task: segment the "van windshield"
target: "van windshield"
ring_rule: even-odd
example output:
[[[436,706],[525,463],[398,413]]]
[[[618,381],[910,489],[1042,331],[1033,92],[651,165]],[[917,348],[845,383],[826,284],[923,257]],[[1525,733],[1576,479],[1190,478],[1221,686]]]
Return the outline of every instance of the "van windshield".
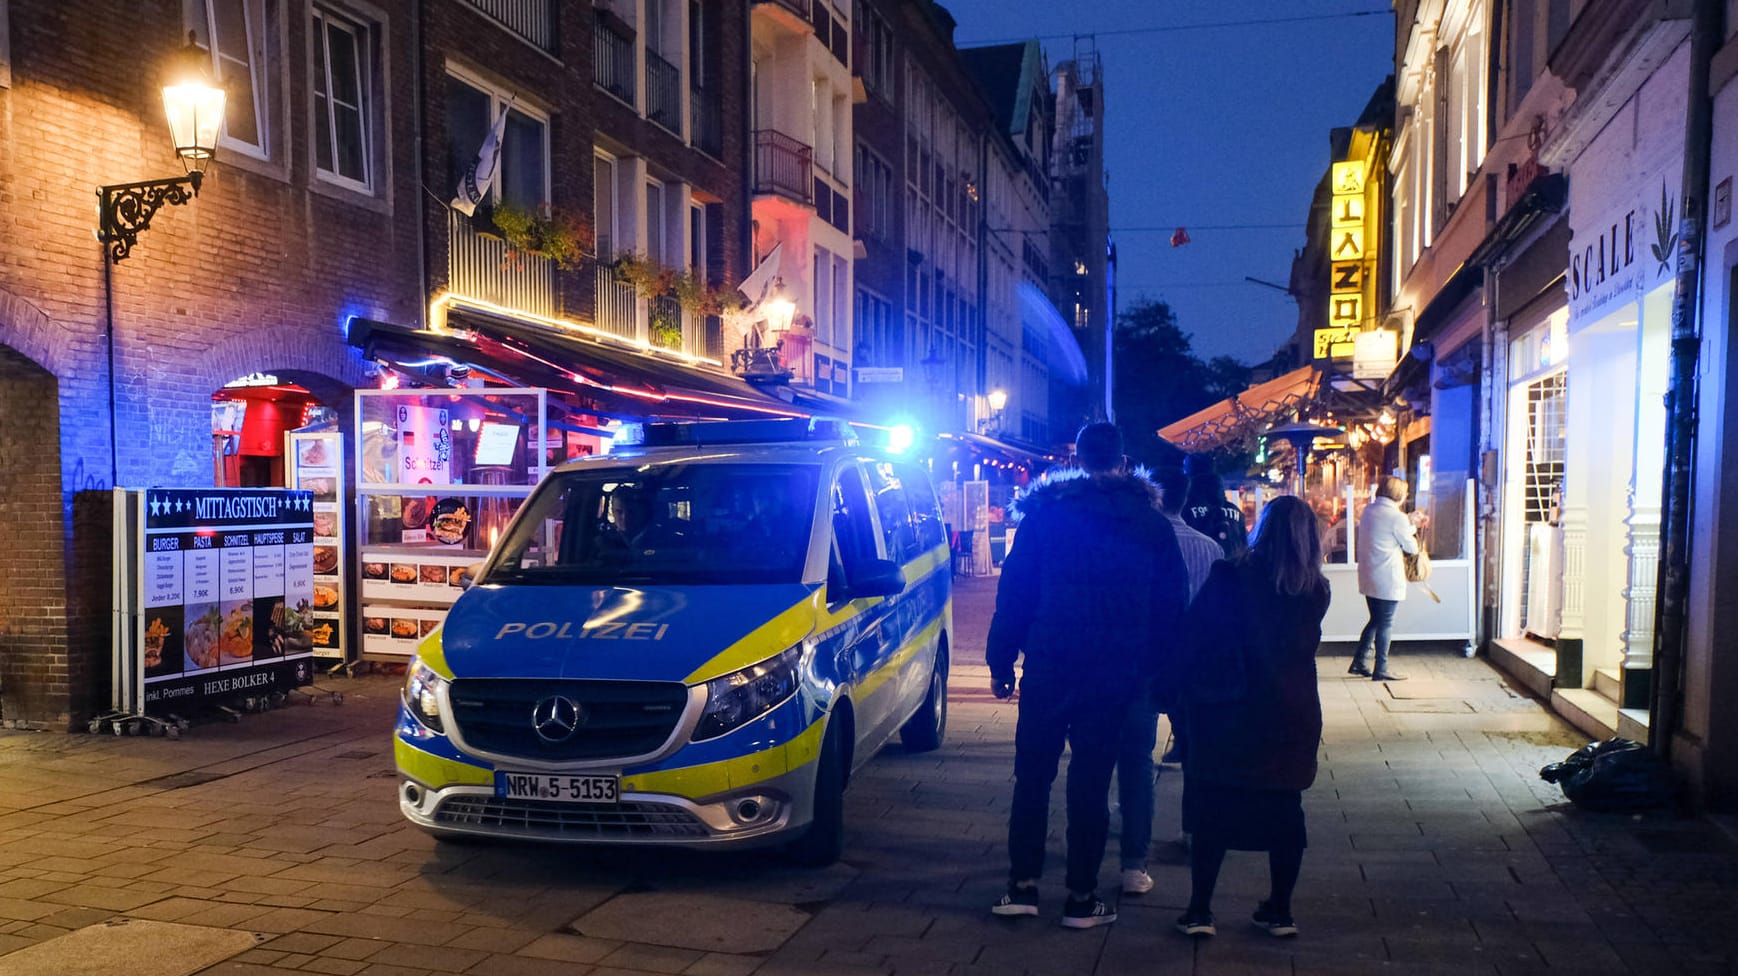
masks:
[[[807,554],[819,475],[818,465],[679,463],[564,472],[550,477],[526,503],[526,510],[503,543],[484,583],[627,585],[671,585],[800,582]]]

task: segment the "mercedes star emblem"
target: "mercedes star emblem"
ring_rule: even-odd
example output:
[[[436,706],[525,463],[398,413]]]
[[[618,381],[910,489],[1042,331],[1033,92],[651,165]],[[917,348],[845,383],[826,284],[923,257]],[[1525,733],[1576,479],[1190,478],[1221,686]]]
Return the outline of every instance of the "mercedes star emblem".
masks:
[[[532,720],[535,731],[542,740],[552,743],[561,742],[571,737],[584,721],[583,708],[576,702],[563,696],[553,696],[540,700],[534,708]]]

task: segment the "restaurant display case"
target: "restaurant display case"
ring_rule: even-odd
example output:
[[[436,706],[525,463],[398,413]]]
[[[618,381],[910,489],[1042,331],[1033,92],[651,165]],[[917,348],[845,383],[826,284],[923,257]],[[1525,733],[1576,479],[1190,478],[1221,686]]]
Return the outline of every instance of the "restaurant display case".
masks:
[[[360,658],[365,661],[402,663],[411,657],[421,639],[436,629],[519,506],[552,465],[568,457],[567,431],[551,428],[546,389],[477,388],[473,389],[361,390],[356,393],[358,445],[356,464]]]

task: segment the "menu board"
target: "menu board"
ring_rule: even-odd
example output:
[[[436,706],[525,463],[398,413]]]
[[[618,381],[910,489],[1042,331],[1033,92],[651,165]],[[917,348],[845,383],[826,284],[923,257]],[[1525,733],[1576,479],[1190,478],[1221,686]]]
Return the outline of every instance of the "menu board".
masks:
[[[311,682],[315,552],[313,496],[307,491],[278,489],[152,489],[145,490],[141,589],[144,702],[147,712],[182,708],[211,699],[282,691]]]
[[[343,553],[344,517],[342,465],[342,435],[336,432],[289,433],[287,437],[288,487],[307,490],[312,497],[313,556],[313,587],[310,623],[306,631],[312,639],[314,657],[341,660],[346,657],[344,564]]]

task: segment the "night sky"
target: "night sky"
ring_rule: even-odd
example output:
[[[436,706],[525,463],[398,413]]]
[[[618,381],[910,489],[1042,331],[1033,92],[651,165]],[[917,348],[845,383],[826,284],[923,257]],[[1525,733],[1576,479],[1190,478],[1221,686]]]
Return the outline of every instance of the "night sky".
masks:
[[[1119,304],[1125,308],[1144,296],[1168,301],[1201,356],[1232,355],[1249,364],[1265,360],[1296,325],[1297,307],[1283,292],[1242,281],[1248,275],[1284,285],[1293,253],[1303,245],[1303,224],[1314,188],[1328,162],[1328,131],[1355,122],[1374,89],[1392,71],[1394,19],[1380,0],[1047,0],[941,0],[959,23],[955,41],[961,46],[1039,36],[1052,65],[1072,55],[1074,33],[1097,32],[1096,42],[1105,77],[1107,144],[1112,223],[1120,260]],[[1118,34],[1113,31],[1370,12],[1376,15],[1257,25]],[[1173,249],[1170,231],[1187,226],[1193,243]],[[1212,225],[1284,224],[1262,229],[1215,230]]]

